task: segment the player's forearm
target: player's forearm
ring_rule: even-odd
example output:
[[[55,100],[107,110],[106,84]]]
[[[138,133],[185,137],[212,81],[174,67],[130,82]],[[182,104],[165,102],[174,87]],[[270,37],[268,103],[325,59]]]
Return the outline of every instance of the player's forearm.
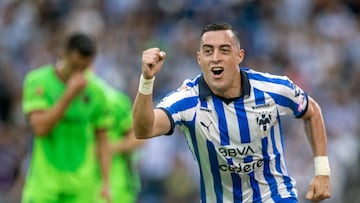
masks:
[[[131,152],[135,150],[144,144],[144,140],[142,140],[136,139],[135,134],[133,130],[130,130],[126,135],[124,139],[117,143],[114,143],[113,153],[126,153]]]
[[[66,110],[70,104],[72,100],[73,96],[67,92],[64,93],[64,94],[56,104],[51,108],[45,111],[44,111],[37,113],[33,113],[33,115],[31,115],[30,122],[35,134],[39,136],[46,136],[55,126],[62,118]]]
[[[327,143],[326,132],[324,123],[320,107],[319,106],[314,100],[310,99],[309,101],[311,102],[311,107],[313,111],[313,112],[310,118],[304,120],[305,122],[305,127],[307,128],[307,132],[308,138],[312,148],[314,157],[315,156],[326,156],[327,152]]]
[[[313,99],[309,97],[309,104],[308,109],[304,117],[308,138],[311,145],[314,157],[314,162],[315,176],[327,176],[326,179],[328,180],[330,173],[330,169],[329,162],[327,154],[327,143],[326,132],[324,122],[322,116],[321,110],[319,106]]]
[[[140,93],[138,93],[135,99],[133,107],[133,126],[136,138],[141,139],[151,137],[152,131],[153,130],[154,116],[153,108],[152,95],[144,95]]]
[[[109,183],[109,172],[110,162],[111,156],[109,150],[109,144],[107,138],[106,131],[104,130],[99,130],[96,132],[97,144],[98,157],[99,159],[100,167],[102,179],[104,185],[108,185]]]

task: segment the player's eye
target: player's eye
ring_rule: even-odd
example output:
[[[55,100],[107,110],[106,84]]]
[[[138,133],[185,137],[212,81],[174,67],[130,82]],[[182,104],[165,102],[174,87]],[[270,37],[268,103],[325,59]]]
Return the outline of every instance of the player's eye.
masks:
[[[212,49],[208,48],[204,49],[203,50],[203,54],[204,52],[207,56],[208,55],[212,53]]]
[[[224,54],[226,54],[230,52],[230,50],[226,48],[222,48],[224,49],[221,49],[221,52]]]

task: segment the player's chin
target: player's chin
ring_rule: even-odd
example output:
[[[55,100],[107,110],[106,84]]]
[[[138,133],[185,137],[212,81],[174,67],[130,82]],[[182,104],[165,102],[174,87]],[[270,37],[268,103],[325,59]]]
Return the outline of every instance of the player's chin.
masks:
[[[212,85],[213,88],[212,89],[216,91],[214,92],[217,92],[221,93],[226,92],[227,88],[228,90],[228,85],[227,85],[223,82],[214,82]]]

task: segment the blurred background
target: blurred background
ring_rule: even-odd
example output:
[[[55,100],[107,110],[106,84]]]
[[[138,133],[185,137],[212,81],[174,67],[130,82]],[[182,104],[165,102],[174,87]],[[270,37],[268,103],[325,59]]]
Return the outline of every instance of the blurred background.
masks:
[[[232,24],[239,33],[242,47],[246,52],[245,61],[240,65],[263,71],[288,76],[318,101],[322,108],[327,129],[329,158],[332,171],[332,198],[324,202],[339,203],[351,203],[360,202],[359,144],[360,124],[360,1],[355,0],[198,0],[27,0],[0,0],[0,7],[0,202],[19,202],[31,150],[32,134],[21,111],[22,84],[24,75],[29,71],[47,63],[56,63],[62,41],[67,33],[75,31],[83,31],[96,36],[99,50],[94,66],[97,73],[115,87],[127,93],[133,100],[137,90],[139,76],[141,72],[141,50],[154,46],[159,47],[167,52],[167,60],[155,83],[155,100],[159,100],[170,91],[180,86],[184,78],[191,78],[200,72],[196,59],[196,52],[199,48],[199,39],[202,28],[209,23],[223,21]],[[144,147],[137,152],[139,160],[138,165],[142,182],[142,188],[139,198],[139,203],[185,203],[199,202],[198,169],[188,149],[185,139],[179,131],[173,135],[160,137],[147,141]],[[300,120],[285,118],[283,129],[287,162],[290,172],[297,180],[300,202],[305,202],[304,197],[313,174],[313,163],[311,149],[308,143]]]

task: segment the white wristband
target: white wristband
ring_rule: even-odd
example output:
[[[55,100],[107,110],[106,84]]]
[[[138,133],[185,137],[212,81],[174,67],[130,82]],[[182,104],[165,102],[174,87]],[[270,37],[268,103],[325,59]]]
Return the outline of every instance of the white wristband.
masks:
[[[155,78],[156,77],[154,77],[150,79],[145,79],[141,73],[139,85],[138,92],[144,95],[148,95],[152,94],[153,90],[153,86]]]
[[[327,156],[317,156],[315,157],[314,158],[315,175],[315,176],[319,175],[323,175],[328,176],[330,175],[330,168],[328,158]]]

